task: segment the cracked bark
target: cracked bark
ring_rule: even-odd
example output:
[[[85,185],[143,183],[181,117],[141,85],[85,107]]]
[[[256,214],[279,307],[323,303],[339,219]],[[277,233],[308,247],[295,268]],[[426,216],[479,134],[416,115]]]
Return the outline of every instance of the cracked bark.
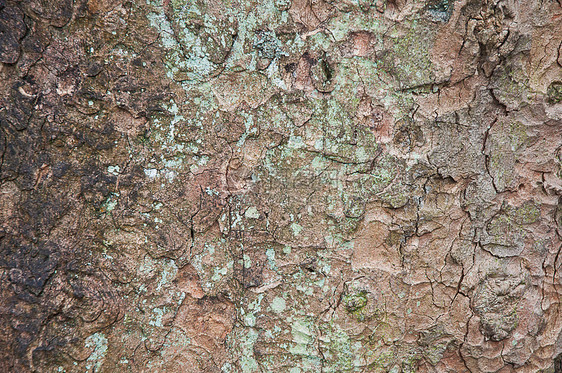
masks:
[[[562,9],[559,1],[532,1],[517,4],[504,0],[358,1],[217,1],[0,0],[0,372],[270,372],[559,372],[562,359],[562,321],[560,314],[562,227]]]

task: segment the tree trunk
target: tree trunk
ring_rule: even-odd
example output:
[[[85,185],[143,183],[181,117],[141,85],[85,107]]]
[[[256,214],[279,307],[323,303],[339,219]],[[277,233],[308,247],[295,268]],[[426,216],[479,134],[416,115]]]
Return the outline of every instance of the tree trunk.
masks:
[[[463,0],[0,0],[0,372],[561,372],[562,308],[562,8],[559,1]]]

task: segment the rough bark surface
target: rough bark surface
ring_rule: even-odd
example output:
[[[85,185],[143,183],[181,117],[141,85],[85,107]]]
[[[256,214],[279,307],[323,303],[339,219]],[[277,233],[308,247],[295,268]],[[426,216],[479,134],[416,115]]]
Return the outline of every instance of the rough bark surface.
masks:
[[[463,0],[0,0],[0,372],[562,372],[562,269],[562,8],[559,0]]]

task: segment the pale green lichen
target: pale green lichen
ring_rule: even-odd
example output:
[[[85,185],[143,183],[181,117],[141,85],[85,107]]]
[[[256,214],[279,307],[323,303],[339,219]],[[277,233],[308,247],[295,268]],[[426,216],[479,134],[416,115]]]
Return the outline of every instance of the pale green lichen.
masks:
[[[315,337],[313,336],[317,333],[314,332],[315,327],[312,321],[307,319],[298,319],[291,324],[291,328],[292,340],[294,343],[289,350],[291,353],[296,355],[313,356],[316,354],[314,346]]]
[[[354,343],[351,337],[337,326],[334,322],[330,322],[321,326],[322,335],[321,342],[322,354],[329,364],[325,364],[324,368],[326,372],[346,372],[355,371],[363,366],[364,362],[362,354],[363,348],[363,343]]]
[[[113,166],[111,165],[107,167],[108,174],[109,173],[116,176],[119,175],[120,171],[120,167],[119,165]]]
[[[296,223],[292,223],[291,226],[292,231],[295,237],[296,236],[297,236],[302,232],[303,228],[302,226]]]
[[[89,336],[85,341],[85,346],[90,349],[93,349],[86,361],[86,371],[99,371],[105,360],[106,355],[108,348],[108,341],[105,335],[101,333],[96,333]]]
[[[241,342],[242,348],[242,353],[240,359],[240,363],[243,373],[251,373],[259,371],[259,367],[253,353],[253,347],[257,340],[259,335],[258,332],[253,329],[248,329]]]
[[[148,322],[149,325],[157,327],[162,327],[163,325],[162,323],[164,315],[166,314],[165,310],[162,308],[153,308],[152,313]]]
[[[271,270],[277,270],[277,267],[275,255],[275,250],[272,248],[268,248],[266,251],[266,256],[268,259],[268,264]]]
[[[271,303],[271,309],[276,313],[282,313],[286,308],[286,300],[280,297],[275,297]]]
[[[252,206],[245,211],[245,217],[249,219],[257,219],[261,216],[260,215],[256,207]]]
[[[113,211],[117,205],[118,203],[118,199],[120,195],[119,193],[109,193],[108,197],[106,199],[103,203],[100,210],[101,213],[109,213]]]

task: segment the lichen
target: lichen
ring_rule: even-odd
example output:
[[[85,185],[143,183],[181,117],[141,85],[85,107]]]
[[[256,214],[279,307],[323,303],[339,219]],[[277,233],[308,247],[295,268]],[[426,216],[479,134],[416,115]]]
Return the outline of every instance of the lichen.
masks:
[[[92,350],[86,361],[86,369],[89,371],[99,371],[104,363],[106,355],[108,348],[108,341],[105,335],[101,333],[95,333],[88,337],[85,341],[85,346]]]

